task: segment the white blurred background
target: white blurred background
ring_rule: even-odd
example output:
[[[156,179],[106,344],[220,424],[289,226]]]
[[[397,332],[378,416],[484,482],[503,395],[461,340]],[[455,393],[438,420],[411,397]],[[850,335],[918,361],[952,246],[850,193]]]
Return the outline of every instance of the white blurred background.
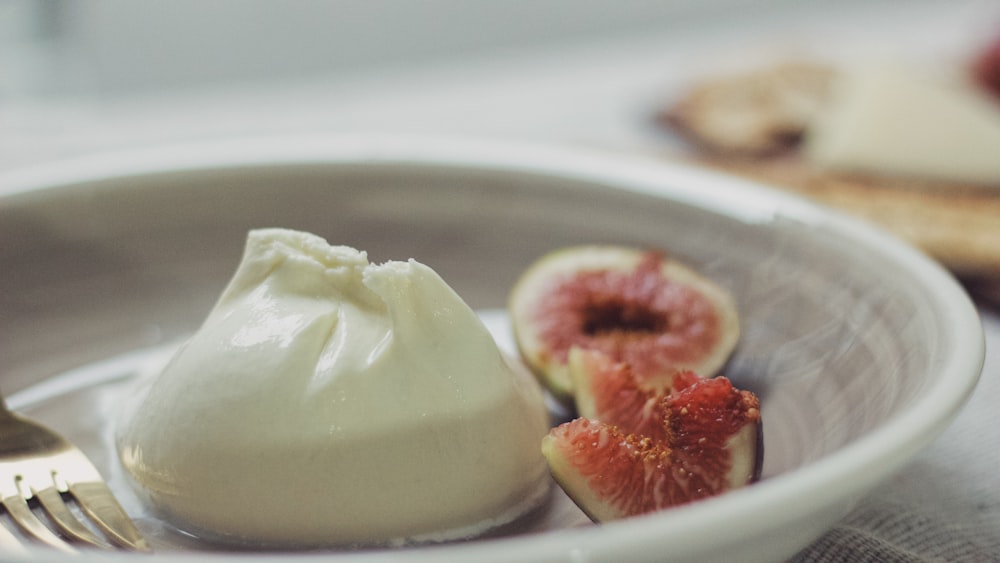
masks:
[[[333,77],[361,70],[396,67],[491,54],[537,51],[572,43],[689,32],[721,26],[736,28],[754,20],[787,18],[812,12],[852,12],[860,16],[887,6],[910,6],[915,10],[952,5],[958,10],[968,3],[926,0],[847,0],[836,2],[789,0],[634,0],[602,1],[548,0],[509,0],[502,2],[447,0],[381,0],[293,0],[281,2],[253,0],[174,0],[167,2],[123,0],[0,0],[0,94],[4,97],[59,95],[123,95],[168,89],[295,80],[316,76]]]
[[[917,58],[959,59],[992,35],[1000,25],[1000,3],[995,0],[539,0],[475,1],[449,0],[293,0],[281,2],[253,0],[173,0],[166,2],[123,0],[0,0],[0,169],[111,149],[234,136],[345,132],[435,133],[582,143],[628,149],[668,146],[672,142],[650,126],[650,115],[673,93],[689,84],[693,76],[727,64],[737,66],[758,55],[800,56],[901,51]]]

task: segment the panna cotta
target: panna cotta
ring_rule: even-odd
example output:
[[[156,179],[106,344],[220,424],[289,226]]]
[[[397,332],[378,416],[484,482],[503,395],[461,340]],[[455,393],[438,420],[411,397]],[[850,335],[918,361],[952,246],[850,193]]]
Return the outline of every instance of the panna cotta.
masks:
[[[538,444],[549,428],[542,392],[531,376],[502,353],[474,311],[429,267],[415,261],[370,264],[365,253],[346,246],[332,246],[318,236],[290,230],[264,229],[249,232],[242,261],[205,321],[162,370],[143,381],[124,410],[115,435],[120,460],[137,489],[164,519],[181,529],[216,541],[283,547],[392,545],[470,537],[511,521],[542,503],[551,480]]]

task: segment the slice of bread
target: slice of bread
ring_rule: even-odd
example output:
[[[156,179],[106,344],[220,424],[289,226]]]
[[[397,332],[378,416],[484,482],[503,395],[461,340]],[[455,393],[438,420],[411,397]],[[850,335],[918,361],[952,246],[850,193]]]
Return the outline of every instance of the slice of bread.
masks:
[[[836,72],[834,68],[822,65],[795,62],[736,75],[710,78],[696,85],[680,99],[657,116],[659,121],[672,129],[701,150],[716,154],[761,156],[780,153],[797,145],[806,127],[822,108],[829,95]]]

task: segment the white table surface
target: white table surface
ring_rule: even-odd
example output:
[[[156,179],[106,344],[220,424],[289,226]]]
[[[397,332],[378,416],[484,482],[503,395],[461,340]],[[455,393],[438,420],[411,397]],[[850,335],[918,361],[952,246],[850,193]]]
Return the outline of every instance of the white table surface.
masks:
[[[0,107],[0,171],[112,150],[232,137],[367,132],[469,136],[602,147],[608,150],[668,156],[682,146],[650,124],[651,112],[697,75],[796,53],[800,55],[849,59],[873,54],[942,62],[961,57],[982,38],[1000,27],[1000,5],[993,1],[947,3],[910,10],[903,1],[898,8],[867,12],[862,19],[830,8],[822,17],[796,15],[734,27],[727,24],[652,36],[592,42],[538,50],[454,60],[408,68],[386,68],[292,83],[223,88],[207,91],[168,92],[140,97],[86,96],[6,100]],[[800,556],[801,560],[1000,560],[1000,429],[1000,315],[980,303],[987,341],[987,358],[981,381],[966,409],[941,437],[834,529]]]

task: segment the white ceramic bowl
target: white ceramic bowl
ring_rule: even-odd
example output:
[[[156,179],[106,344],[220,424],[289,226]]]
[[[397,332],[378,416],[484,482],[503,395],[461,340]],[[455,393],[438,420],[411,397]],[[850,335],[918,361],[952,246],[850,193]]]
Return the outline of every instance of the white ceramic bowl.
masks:
[[[980,322],[967,296],[946,272],[917,252],[872,227],[790,197],[730,177],[655,161],[590,152],[456,140],[353,138],[247,140],[110,155],[4,175],[0,180],[0,268],[2,384],[13,405],[61,430],[91,453],[161,550],[151,560],[185,560],[200,545],[170,535],[123,491],[107,435],[116,389],[154,352],[195,329],[234,269],[248,228],[276,226],[312,231],[334,242],[367,249],[374,260],[417,258],[438,270],[472,306],[496,317],[516,276],[535,258],[553,248],[577,243],[605,242],[664,247],[736,294],[744,336],[725,374],[762,397],[765,444],[763,481],[717,498],[649,516],[595,526],[583,525],[566,499],[529,533],[412,550],[297,554],[297,558],[342,561],[762,561],[786,558],[819,536],[941,431],[973,390],[985,355]],[[52,554],[32,551],[27,560],[45,560]],[[215,551],[209,555],[223,559],[238,555]]]

